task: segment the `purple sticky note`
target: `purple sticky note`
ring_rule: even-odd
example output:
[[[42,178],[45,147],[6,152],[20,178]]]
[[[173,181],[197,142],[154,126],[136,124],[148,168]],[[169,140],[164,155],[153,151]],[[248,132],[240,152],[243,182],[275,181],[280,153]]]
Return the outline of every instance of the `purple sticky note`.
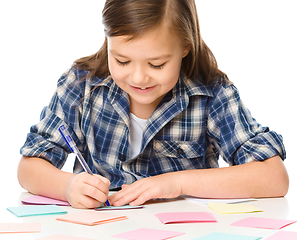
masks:
[[[145,228],[141,228],[136,230],[127,232],[126,233],[118,234],[111,237],[118,238],[133,240],[162,240],[172,238],[183,234],[185,233],[179,232],[162,230],[150,229]]]
[[[34,195],[22,200],[22,203],[26,204],[43,205],[54,205],[65,206],[69,206],[71,205],[67,202],[59,200],[46,197],[42,196]]]
[[[238,221],[231,224],[231,226],[249,227],[254,228],[275,229],[280,229],[297,221],[293,220],[275,219],[264,218],[250,217]]]
[[[267,238],[267,240],[296,240],[297,238],[297,232],[284,231],[280,231]]]

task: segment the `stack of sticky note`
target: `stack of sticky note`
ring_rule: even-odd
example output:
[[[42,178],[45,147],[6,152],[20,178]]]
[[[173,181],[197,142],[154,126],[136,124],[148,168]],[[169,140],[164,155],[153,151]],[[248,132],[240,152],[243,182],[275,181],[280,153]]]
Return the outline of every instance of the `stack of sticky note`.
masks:
[[[106,223],[118,221],[127,219],[127,217],[123,215],[116,215],[108,213],[93,211],[94,210],[90,210],[86,211],[80,211],[76,213],[69,214],[62,216],[56,218],[57,220],[62,221],[79,224],[87,225],[92,226]]]
[[[70,206],[70,204],[68,202],[59,200],[46,197],[37,195],[33,195],[29,197],[22,200],[22,203],[25,204],[43,205],[53,205],[66,206]]]
[[[63,210],[63,209],[56,205],[41,205],[39,206],[29,206],[11,207],[7,208],[7,209],[18,217],[23,217],[40,215],[59,214],[65,214],[68,212]]]
[[[263,210],[253,206],[254,205],[246,204],[230,204],[214,202],[209,202],[208,205],[208,207],[217,212],[221,214],[232,214],[243,213],[262,212]]]

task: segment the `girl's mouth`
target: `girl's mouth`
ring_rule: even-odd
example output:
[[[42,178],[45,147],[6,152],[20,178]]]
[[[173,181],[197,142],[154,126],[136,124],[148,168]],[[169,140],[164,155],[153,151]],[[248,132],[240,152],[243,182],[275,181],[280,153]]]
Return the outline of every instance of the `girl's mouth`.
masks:
[[[151,91],[157,86],[145,87],[141,87],[129,86],[135,91],[141,93],[146,93]]]

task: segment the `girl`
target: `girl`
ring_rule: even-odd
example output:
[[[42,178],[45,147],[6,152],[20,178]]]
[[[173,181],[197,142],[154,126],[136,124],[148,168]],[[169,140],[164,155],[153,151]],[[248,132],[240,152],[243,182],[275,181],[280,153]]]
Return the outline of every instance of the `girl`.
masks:
[[[238,91],[223,72],[218,69],[214,56],[202,39],[194,0],[107,0],[103,12],[103,21],[106,36],[104,44],[96,54],[77,60],[69,71],[63,74],[58,83],[57,89],[49,105],[43,113],[41,121],[32,127],[25,143],[21,150],[22,158],[19,164],[18,173],[19,182],[26,189],[32,193],[69,201],[72,206],[78,208],[91,208],[99,206],[108,199],[112,205],[117,206],[127,204],[138,205],[154,198],[173,198],[183,194],[208,198],[280,197],[286,195],[288,188],[288,176],[282,161],[286,155],[281,136],[256,122],[241,101]],[[57,129],[63,123],[76,143],[95,176],[85,173],[77,161],[74,167],[74,174],[60,171],[70,151]],[[218,160],[219,154],[231,166],[226,168],[218,168]],[[122,189],[108,197],[109,189]]]

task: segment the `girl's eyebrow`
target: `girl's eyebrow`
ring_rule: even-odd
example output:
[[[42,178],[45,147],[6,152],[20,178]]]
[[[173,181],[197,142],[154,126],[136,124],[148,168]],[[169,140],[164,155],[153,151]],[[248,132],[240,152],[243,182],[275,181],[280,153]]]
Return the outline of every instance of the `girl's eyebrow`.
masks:
[[[149,58],[146,60],[156,60],[169,58],[173,55],[169,54],[165,54],[158,56]],[[117,51],[111,49],[110,52],[114,55],[116,55],[123,58],[130,58],[126,56],[121,54],[122,53],[118,53]]]

